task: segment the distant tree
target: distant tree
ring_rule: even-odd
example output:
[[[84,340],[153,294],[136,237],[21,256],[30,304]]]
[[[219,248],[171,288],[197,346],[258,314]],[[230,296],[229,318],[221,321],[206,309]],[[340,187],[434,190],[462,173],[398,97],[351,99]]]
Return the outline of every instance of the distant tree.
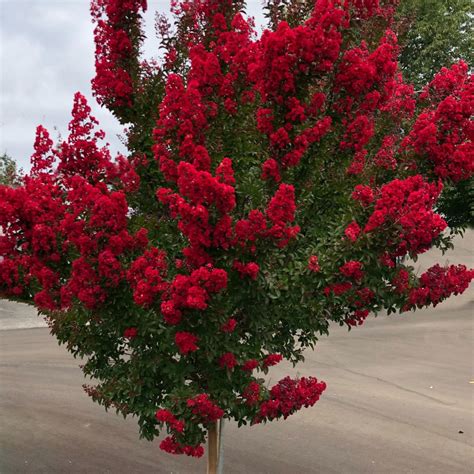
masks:
[[[415,85],[415,90],[419,89],[433,78],[436,72],[440,70],[442,66],[448,67],[461,59],[472,65],[474,61],[474,36],[472,32],[474,28],[474,8],[472,0],[401,0],[397,13],[397,31],[399,42],[402,47],[399,61],[405,79]]]
[[[455,185],[445,185],[444,189],[437,204],[437,211],[443,215],[450,228],[457,228],[474,227],[474,181],[471,179],[459,182]]]
[[[17,164],[14,159],[5,153],[0,156],[0,184],[3,185],[13,186],[17,186],[21,184],[21,180],[22,170],[17,168]]]

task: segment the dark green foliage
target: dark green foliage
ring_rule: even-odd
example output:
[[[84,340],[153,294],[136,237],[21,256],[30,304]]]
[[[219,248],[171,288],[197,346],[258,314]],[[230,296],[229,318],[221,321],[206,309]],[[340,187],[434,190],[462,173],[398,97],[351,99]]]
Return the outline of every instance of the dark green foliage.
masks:
[[[437,205],[438,212],[442,214],[451,228],[468,227],[474,227],[474,181],[470,179],[458,183],[452,186],[445,186]]]

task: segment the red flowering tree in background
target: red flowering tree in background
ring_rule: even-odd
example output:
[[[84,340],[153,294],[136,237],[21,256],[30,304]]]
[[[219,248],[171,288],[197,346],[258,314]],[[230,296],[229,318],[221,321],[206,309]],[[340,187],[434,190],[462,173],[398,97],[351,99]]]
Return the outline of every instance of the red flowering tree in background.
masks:
[[[216,424],[224,418],[252,424],[284,418],[317,401],[327,385],[313,377],[285,378],[269,389],[261,376],[284,358],[295,364],[303,359],[302,351],[327,333],[331,322],[350,327],[361,325],[370,313],[404,311],[435,304],[466,289],[474,274],[463,266],[433,267],[419,277],[403,257],[414,258],[434,246],[444,249],[451,245],[445,221],[432,210],[444,184],[466,179],[473,174],[473,133],[474,85],[465,62],[440,71],[420,95],[404,82],[397,65],[397,40],[390,28],[396,1],[369,0],[319,0],[306,9],[280,8],[278,0],[269,3],[270,28],[257,38],[252,22],[244,15],[244,1],[216,0],[172,1],[173,25],[163,15],[157,23],[164,52],[162,62],[140,58],[141,20],[147,0],[93,0],[91,10],[95,25],[96,75],[92,82],[96,99],[126,125],[129,156],[111,156],[83,95],[76,93],[68,138],[54,147],[46,129],[38,126],[31,171],[19,188],[0,186],[0,290],[2,297],[33,303],[48,319],[52,332],[73,354],[84,359],[83,370],[97,385],[84,387],[94,401],[138,419],[141,435],[150,440],[164,431],[168,434],[159,446],[169,453],[201,456],[207,431],[214,437]]]

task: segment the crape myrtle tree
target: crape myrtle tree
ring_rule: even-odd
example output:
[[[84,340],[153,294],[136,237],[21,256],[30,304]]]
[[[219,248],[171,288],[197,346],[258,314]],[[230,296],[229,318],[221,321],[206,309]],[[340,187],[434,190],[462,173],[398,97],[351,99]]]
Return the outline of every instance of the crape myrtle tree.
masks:
[[[275,19],[259,38],[241,0],[188,0],[172,2],[173,22],[158,14],[157,25],[162,47],[161,61],[141,59],[143,0],[93,0],[91,10],[95,26],[96,74],[92,82],[95,98],[126,126],[129,155],[112,158],[83,95],[75,96],[68,137],[54,148],[46,129],[38,126],[31,171],[19,188],[0,187],[0,255],[0,289],[3,297],[33,303],[48,320],[52,332],[74,355],[83,358],[83,373],[95,381],[84,389],[98,403],[138,420],[141,435],[150,440],[164,432],[160,447],[168,453],[201,456],[207,433],[212,460],[216,449],[216,427],[226,418],[242,425],[284,419],[300,409],[314,405],[327,385],[313,377],[284,378],[269,388],[263,376],[283,359],[295,364],[303,360],[303,351],[328,333],[331,323],[351,328],[362,324],[369,314],[404,312],[438,303],[466,289],[474,274],[463,265],[434,266],[418,276],[408,262],[434,246],[446,250],[452,242],[444,220],[433,209],[444,185],[467,179],[473,172],[473,127],[474,85],[464,62],[442,69],[418,95],[402,78],[397,63],[397,39],[391,28],[396,2],[372,0],[317,0],[304,17],[292,22]]]

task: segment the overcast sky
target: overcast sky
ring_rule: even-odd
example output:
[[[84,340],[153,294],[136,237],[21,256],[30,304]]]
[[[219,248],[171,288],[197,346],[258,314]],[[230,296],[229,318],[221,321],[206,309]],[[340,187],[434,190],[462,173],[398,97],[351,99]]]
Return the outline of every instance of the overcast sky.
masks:
[[[66,135],[74,93],[79,90],[86,96],[101,127],[106,133],[113,152],[124,151],[117,137],[123,130],[111,114],[98,106],[92,96],[90,82],[94,74],[94,60],[93,29],[89,14],[89,0],[0,0],[0,154],[6,152],[16,160],[25,169],[29,169],[29,158],[32,153],[36,126],[41,124],[47,128],[54,140],[59,134]],[[149,8],[145,18],[148,39],[145,45],[145,54],[151,57],[158,44],[154,34],[154,12],[158,10],[168,12],[170,0],[148,0]],[[258,24],[262,23],[261,0],[249,0],[248,13],[256,18]]]

